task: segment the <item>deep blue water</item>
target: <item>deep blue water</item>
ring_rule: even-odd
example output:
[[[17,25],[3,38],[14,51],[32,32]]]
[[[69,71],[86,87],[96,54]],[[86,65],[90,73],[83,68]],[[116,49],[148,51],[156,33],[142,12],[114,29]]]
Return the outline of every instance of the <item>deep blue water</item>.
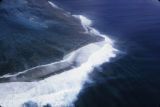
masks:
[[[160,14],[160,2],[157,0],[60,0],[54,0],[56,4],[73,13],[74,14],[81,14],[86,16],[90,18],[94,23],[94,27],[98,29],[102,32],[109,35],[113,39],[115,40],[115,47],[120,50],[120,52],[115,59],[111,60],[111,62],[103,65],[102,68],[97,68],[93,74],[90,75],[94,83],[86,83],[83,90],[80,94],[78,99],[75,103],[76,107],[159,107],[160,105],[160,50]]]
[[[72,51],[86,44],[100,40],[100,37],[95,37],[97,36],[91,38],[89,34],[83,34],[80,32],[85,30],[81,27],[80,21],[69,15],[71,17],[65,16],[66,12],[60,9],[53,8],[46,0],[32,0],[4,0],[0,2],[0,75],[4,75],[10,73],[14,73],[24,71],[36,66],[51,63],[60,60],[63,56]],[[28,3],[25,2],[28,1]]]

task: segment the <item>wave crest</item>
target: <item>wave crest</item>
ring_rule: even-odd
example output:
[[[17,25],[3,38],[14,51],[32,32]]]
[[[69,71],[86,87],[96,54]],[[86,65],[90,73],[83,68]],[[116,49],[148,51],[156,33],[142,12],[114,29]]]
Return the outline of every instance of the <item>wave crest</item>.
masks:
[[[109,62],[110,58],[112,58],[116,56],[116,52],[117,50],[113,48],[113,41],[107,37],[108,36],[102,34],[97,30],[92,27],[91,28],[92,23],[93,22],[84,16],[80,15],[73,15],[74,17],[79,19],[80,20],[82,25],[86,31],[86,33],[90,33],[92,35],[96,35],[100,36],[104,38],[105,39],[99,42],[89,44],[83,47],[76,50],[65,56],[63,61],[65,61],[69,63],[75,63],[79,65],[77,66],[76,66],[71,69],[59,74],[48,77],[40,81],[30,82],[23,82],[1,83],[0,86],[0,95],[1,93],[0,101],[0,105],[4,106],[5,107],[20,107],[30,101],[36,103],[37,107],[42,107],[47,104],[49,104],[54,107],[57,106],[72,106],[72,104],[77,98],[78,93],[80,92],[86,80],[88,80],[88,74],[92,72],[95,67],[100,65],[106,62]]]

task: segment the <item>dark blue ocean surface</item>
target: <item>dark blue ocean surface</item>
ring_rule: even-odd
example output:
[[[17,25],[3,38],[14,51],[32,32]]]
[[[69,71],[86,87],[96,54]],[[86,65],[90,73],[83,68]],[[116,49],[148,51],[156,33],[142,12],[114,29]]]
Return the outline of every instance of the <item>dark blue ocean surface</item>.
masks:
[[[0,75],[19,72],[33,68],[33,67],[54,62],[62,59],[64,55],[86,44],[100,40],[100,37],[94,36],[96,37],[90,37],[90,35],[82,33],[84,30],[81,24],[81,22],[65,11],[60,9],[54,8],[45,0],[31,0],[4,0],[0,2]]]
[[[102,32],[109,35],[109,37],[115,40],[115,46],[120,52],[117,58],[113,60],[109,63],[103,65],[102,68],[97,68],[93,74],[91,74],[91,78],[95,82],[91,84],[87,82],[85,87],[84,85],[84,90],[79,95],[79,99],[75,103],[76,107],[160,107],[160,49],[160,13],[160,2],[157,0],[60,0],[54,0],[56,4],[71,12],[75,14],[81,14],[86,16],[91,19],[94,23],[94,27],[98,29]]]

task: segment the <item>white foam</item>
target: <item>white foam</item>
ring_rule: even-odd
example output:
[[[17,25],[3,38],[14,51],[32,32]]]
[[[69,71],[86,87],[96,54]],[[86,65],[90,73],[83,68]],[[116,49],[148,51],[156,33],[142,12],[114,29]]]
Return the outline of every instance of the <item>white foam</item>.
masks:
[[[59,9],[59,7],[57,5],[50,1],[47,2],[53,7]]]
[[[80,19],[81,23],[85,26],[91,26],[92,25],[92,21],[89,19],[81,15],[72,15]]]
[[[82,15],[73,15],[74,17],[80,19],[82,25],[86,32],[86,33],[90,33],[89,32],[88,26],[90,26],[92,25],[92,21]]]
[[[78,93],[80,92],[86,80],[88,80],[88,74],[92,72],[94,68],[94,67],[99,66],[105,62],[109,62],[110,58],[114,57],[116,56],[115,51],[117,50],[113,48],[113,44],[112,40],[107,37],[108,36],[102,34],[95,29],[91,27],[91,25],[92,21],[81,15],[80,16],[76,15],[77,16],[75,17],[80,19],[82,24],[85,29],[91,29],[86,31],[91,34],[98,35],[104,38],[104,40],[103,41],[89,44],[77,50],[66,56],[65,56],[64,60],[73,61],[77,61],[80,65],[80,66],[64,72],[60,74],[54,75],[43,80],[35,82],[23,82],[5,83],[1,83],[0,86],[0,105],[3,107],[21,107],[25,102],[32,101],[38,104],[38,107],[44,107],[42,106],[49,103],[54,107],[69,106],[73,105],[72,104],[77,98]]]

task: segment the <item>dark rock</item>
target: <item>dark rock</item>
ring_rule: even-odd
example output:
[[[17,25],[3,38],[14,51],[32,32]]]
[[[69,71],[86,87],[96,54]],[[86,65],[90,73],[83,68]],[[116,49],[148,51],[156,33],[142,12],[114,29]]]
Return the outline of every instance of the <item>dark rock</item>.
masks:
[[[29,101],[25,103],[24,102],[23,107],[38,107],[38,104],[34,102],[30,101]]]
[[[42,107],[53,107],[49,104],[47,104]]]

